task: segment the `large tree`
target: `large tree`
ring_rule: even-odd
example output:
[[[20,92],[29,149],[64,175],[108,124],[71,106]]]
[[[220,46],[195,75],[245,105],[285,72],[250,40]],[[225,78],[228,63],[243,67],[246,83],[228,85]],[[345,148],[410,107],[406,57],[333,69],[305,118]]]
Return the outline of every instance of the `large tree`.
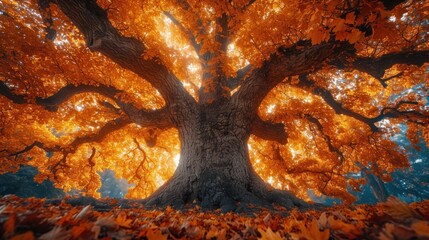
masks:
[[[38,182],[48,178],[64,189],[80,189],[90,195],[95,195],[100,182],[97,172],[108,168],[134,185],[128,197],[147,197],[146,204],[156,206],[194,204],[205,207],[232,210],[241,204],[269,205],[274,203],[288,207],[306,207],[309,192],[343,198],[347,203],[354,200],[347,187],[358,188],[362,180],[346,177],[364,168],[386,181],[393,170],[409,166],[406,152],[389,139],[398,129],[399,122],[407,124],[409,138],[414,140],[421,136],[429,143],[428,79],[429,45],[429,1],[379,0],[294,0],[231,0],[227,1],[179,0],[172,1],[58,0],[21,1],[3,0],[0,11],[0,79],[1,129],[0,148],[2,172],[15,171],[22,165],[33,165],[39,169]]]

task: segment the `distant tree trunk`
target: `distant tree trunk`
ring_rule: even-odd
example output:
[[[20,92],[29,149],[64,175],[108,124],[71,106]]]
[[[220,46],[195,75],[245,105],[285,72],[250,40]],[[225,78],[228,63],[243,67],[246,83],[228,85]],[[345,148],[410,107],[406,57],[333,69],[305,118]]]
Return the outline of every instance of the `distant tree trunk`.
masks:
[[[188,106],[186,110],[192,110],[184,115],[178,116],[181,147],[181,155],[180,162],[174,176],[148,199],[147,205],[154,205],[159,206],[172,205],[178,207],[188,204],[198,204],[205,208],[220,208],[225,211],[234,210],[240,205],[244,207],[248,202],[262,206],[267,206],[275,203],[287,207],[296,206],[300,207],[307,206],[305,202],[284,191],[276,190],[269,186],[256,174],[251,165],[249,158],[247,143],[250,133],[251,114],[243,112],[243,109],[229,102],[193,107]]]

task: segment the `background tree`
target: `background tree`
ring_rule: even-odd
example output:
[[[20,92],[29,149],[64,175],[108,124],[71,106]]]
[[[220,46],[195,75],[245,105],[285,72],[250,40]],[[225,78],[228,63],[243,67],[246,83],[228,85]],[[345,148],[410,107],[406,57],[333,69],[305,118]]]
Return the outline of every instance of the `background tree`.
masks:
[[[341,198],[346,202],[352,202],[355,197],[347,192],[347,186],[358,187],[362,181],[346,177],[347,173],[360,171],[363,166],[385,182],[395,169],[408,167],[406,152],[388,138],[399,130],[398,123],[408,124],[408,136],[412,141],[421,135],[429,143],[427,96],[428,92],[428,1],[364,1],[360,0],[292,1],[183,1],[143,1],[47,0],[18,2],[2,0],[0,56],[1,130],[0,148],[2,172],[15,171],[22,165],[34,165],[40,172],[36,180],[50,179],[66,191],[75,188],[96,196],[100,181],[97,172],[108,168],[135,185],[128,193],[128,197],[147,197],[147,205],[182,205],[193,202],[211,208],[236,209],[238,202],[268,205],[274,202],[287,207],[308,205],[297,197],[308,200],[308,188],[317,193]],[[414,91],[391,98],[419,84],[423,90],[418,94]]]

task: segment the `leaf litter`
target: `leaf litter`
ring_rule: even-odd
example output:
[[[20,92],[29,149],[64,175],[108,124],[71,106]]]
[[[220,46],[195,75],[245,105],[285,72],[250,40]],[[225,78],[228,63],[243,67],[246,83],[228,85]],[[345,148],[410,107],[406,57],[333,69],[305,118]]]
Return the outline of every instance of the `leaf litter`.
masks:
[[[47,204],[45,199],[29,198],[24,198],[8,195],[0,199],[0,238],[15,240],[50,239],[60,240],[73,239],[146,239],[150,240],[155,239],[260,239],[264,240],[273,239],[318,239],[322,240],[335,239],[429,239],[429,200],[407,204],[396,198],[389,198],[387,202],[373,206],[369,205],[362,205],[350,206],[339,205],[319,210],[299,211],[295,209],[288,211],[284,208],[282,213],[278,211],[261,210],[252,214],[224,213],[217,211],[203,211],[199,208],[184,210],[176,210],[170,207],[160,210],[152,210],[137,206],[125,209],[115,205],[108,211],[98,211],[92,205],[82,206],[73,206],[63,201],[59,204]]]

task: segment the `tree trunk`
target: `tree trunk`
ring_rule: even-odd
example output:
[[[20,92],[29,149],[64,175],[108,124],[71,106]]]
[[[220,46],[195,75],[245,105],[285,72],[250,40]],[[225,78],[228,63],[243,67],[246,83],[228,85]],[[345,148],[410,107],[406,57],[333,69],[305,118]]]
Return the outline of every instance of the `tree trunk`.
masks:
[[[248,152],[247,141],[250,135],[251,117],[240,108],[230,102],[195,107],[193,111],[177,116],[179,124],[179,135],[181,143],[181,156],[179,164],[173,177],[147,199],[146,205],[151,206],[163,206],[170,205],[177,207],[199,205],[204,208],[211,209],[220,208],[224,211],[235,211],[239,206],[246,208],[246,204],[254,204],[259,206],[270,207],[275,203],[289,208],[295,206],[301,207],[308,206],[305,202],[295,197],[291,193],[274,189],[268,185],[256,174],[251,165]],[[188,104],[187,110],[193,110]]]

